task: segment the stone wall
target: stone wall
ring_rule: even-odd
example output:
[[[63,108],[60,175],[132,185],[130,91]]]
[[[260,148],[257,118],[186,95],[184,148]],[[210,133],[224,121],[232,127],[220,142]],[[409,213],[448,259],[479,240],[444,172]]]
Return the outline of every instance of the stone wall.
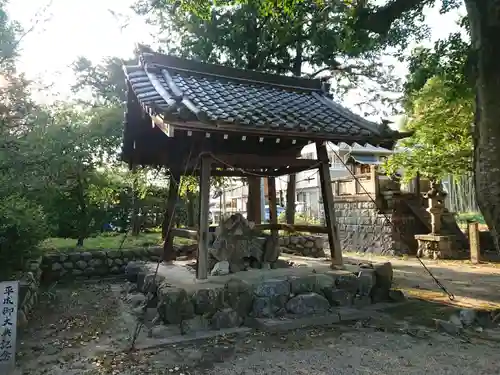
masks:
[[[285,253],[318,258],[325,257],[324,247],[328,240],[321,236],[304,236],[290,235],[288,236],[284,236],[279,239],[282,250]]]
[[[38,301],[39,295],[39,288],[41,280],[42,272],[41,268],[42,258],[38,258],[28,262],[26,269],[20,277],[19,286],[19,296],[18,317],[17,326],[24,327],[27,323],[29,318],[34,307]]]
[[[163,250],[161,247],[151,247],[126,250],[116,250],[68,253],[53,253],[45,255],[41,264],[42,276],[43,281],[53,281],[66,278],[71,278],[101,276],[120,274],[124,274],[127,263],[134,260],[152,261],[157,262],[161,257]]]
[[[377,205],[369,199],[364,197],[352,197],[348,198],[337,198],[335,202],[335,211],[341,245],[343,251],[370,253],[382,255],[389,255],[416,254],[417,246],[414,236],[415,234],[426,233],[426,228],[422,228],[421,224],[400,200],[395,199],[381,212],[377,209]],[[386,215],[392,223],[387,222]]]
[[[184,334],[194,330],[232,328],[251,323],[252,319],[301,316],[313,314],[334,314],[337,308],[346,307],[360,308],[375,303],[387,301],[399,301],[404,297],[400,292],[391,290],[393,272],[391,264],[387,263],[367,269],[361,268],[358,272],[334,271],[285,276],[278,274],[269,279],[251,277],[250,273],[241,273],[234,277],[229,278],[222,276],[213,277],[208,284],[190,284],[175,282],[176,276],[186,272],[181,266],[175,266],[164,273],[155,274],[154,267],[136,262],[130,262],[126,274],[130,282],[135,283],[133,288],[128,288],[126,300],[131,301],[138,315],[149,309],[156,309],[156,315],[151,322],[144,323],[151,328],[150,335],[170,334],[174,332]],[[164,326],[169,328],[166,332]]]

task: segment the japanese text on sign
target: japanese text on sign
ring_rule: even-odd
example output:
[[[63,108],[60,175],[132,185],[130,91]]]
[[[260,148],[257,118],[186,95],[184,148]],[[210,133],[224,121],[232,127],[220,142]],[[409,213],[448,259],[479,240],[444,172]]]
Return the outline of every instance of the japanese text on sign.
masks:
[[[0,282],[0,372],[4,369],[8,369],[14,366],[15,354],[16,332],[18,301],[18,281]]]

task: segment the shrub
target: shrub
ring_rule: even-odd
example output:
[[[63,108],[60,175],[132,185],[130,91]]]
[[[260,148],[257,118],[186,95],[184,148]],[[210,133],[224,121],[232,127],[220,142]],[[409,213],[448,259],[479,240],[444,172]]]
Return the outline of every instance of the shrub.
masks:
[[[28,259],[36,253],[38,244],[47,237],[49,232],[46,219],[41,207],[29,201],[18,195],[12,195],[0,198],[0,280],[9,276],[11,272],[22,269],[27,259]]]

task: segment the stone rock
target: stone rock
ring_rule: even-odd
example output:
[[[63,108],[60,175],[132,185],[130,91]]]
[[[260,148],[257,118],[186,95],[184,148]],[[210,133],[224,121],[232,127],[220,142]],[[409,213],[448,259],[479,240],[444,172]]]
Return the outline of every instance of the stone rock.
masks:
[[[333,287],[335,283],[335,279],[329,275],[321,274],[316,274],[314,275],[309,275],[301,277],[293,277],[289,279],[291,289],[291,293],[295,295],[306,293],[315,292],[321,294],[324,288],[329,288]]]
[[[60,263],[53,263],[51,267],[52,271],[58,271],[64,268],[63,267]]]
[[[148,335],[150,337],[159,339],[161,338],[165,338],[178,335],[181,333],[179,325],[156,325],[158,326],[154,326],[149,330]]]
[[[71,272],[71,274],[75,276],[79,276],[83,275],[83,271],[79,269],[72,269]]]
[[[279,313],[285,310],[284,309],[288,300],[288,296],[281,295],[283,296],[267,297],[256,297],[253,302],[252,311],[252,316],[259,318],[271,318],[281,314]]]
[[[278,238],[273,236],[268,236],[265,241],[264,246],[264,252],[263,257],[262,257],[264,262],[271,263],[275,262],[279,257],[280,253],[280,249],[279,242]]]
[[[120,258],[115,258],[114,260],[114,264],[118,265],[119,266],[123,265],[124,263],[124,261]]]
[[[88,252],[82,252],[80,255],[83,260],[88,262],[89,261],[93,258],[93,257],[92,253]]]
[[[152,272],[145,275],[145,276],[142,284],[140,288],[139,287],[139,282],[138,285],[139,290],[143,292],[144,294],[151,293],[155,294],[157,290],[157,286],[161,283],[161,276]]]
[[[68,255],[63,253],[64,254],[60,254],[59,257],[59,262],[63,263],[67,261],[69,258],[69,256]]]
[[[158,288],[158,313],[165,324],[179,324],[182,320],[194,318],[194,305],[184,289],[163,285]]]
[[[460,320],[463,324],[465,326],[471,326],[475,321],[477,316],[477,312],[473,309],[461,309],[459,313]]]
[[[363,296],[368,296],[371,294],[372,290],[375,286],[377,281],[376,276],[375,270],[371,269],[367,269],[361,268],[358,274],[359,283],[358,281],[359,288],[358,289],[358,293]]]
[[[122,257],[122,252],[117,250],[111,250],[106,252],[108,258],[113,258],[111,259],[120,258]]]
[[[337,289],[335,286],[329,287],[323,288],[322,293],[328,301],[332,306],[348,306],[352,305],[353,295],[348,292],[349,291]]]
[[[211,276],[219,276],[228,275],[230,272],[230,265],[228,261],[227,260],[223,260],[216,263],[210,273]]]
[[[66,269],[73,269],[74,266],[72,262],[65,262],[64,264],[63,262],[63,267]]]
[[[497,314],[494,312],[487,311],[483,311],[479,310],[481,311],[476,311],[476,315],[475,322],[480,326],[484,328],[494,327],[493,317]]]
[[[313,248],[315,245],[313,241],[308,241],[303,245],[307,248]]]
[[[76,262],[77,269],[78,268],[82,270],[84,270],[88,265],[86,261],[80,260]]]
[[[81,258],[81,254],[79,253],[73,253],[69,254],[69,259],[73,262],[79,261]]]
[[[107,259],[106,262],[109,267],[113,267],[114,263],[113,259]]]
[[[263,248],[260,240],[256,238],[255,233],[250,226],[247,220],[240,214],[234,214],[220,224],[216,231],[218,235],[209,250],[209,255],[219,261],[227,261],[230,263],[243,264],[245,259],[254,259],[260,261],[263,256]]]
[[[107,256],[106,252],[102,251],[96,251],[92,253],[93,257],[93,258],[100,259],[106,259],[107,257]]]
[[[292,298],[286,303],[286,310],[294,314],[302,315],[318,313],[324,313],[328,311],[330,307],[328,300],[324,297],[316,293],[308,293],[299,295]]]
[[[459,315],[457,314],[452,314],[449,319],[449,323],[450,322],[454,324],[459,327],[463,327],[463,325]]]
[[[377,288],[385,289],[389,290],[392,286],[393,274],[393,270],[392,265],[389,261],[380,265],[375,265],[374,268],[376,276],[376,284]]]
[[[142,270],[143,264],[144,263],[131,261],[127,263],[125,270],[126,277],[128,281],[133,282],[137,282],[138,275],[141,270]]]
[[[242,324],[242,319],[236,311],[230,308],[227,308],[216,312],[213,316],[211,320],[211,324],[213,329],[221,329],[238,327]]]
[[[90,267],[94,267],[95,268],[100,267],[103,263],[102,259],[94,258],[90,260],[89,261],[88,263]]]
[[[462,332],[463,328],[451,322],[442,320],[440,319],[435,319],[436,329],[439,331],[445,332],[451,335],[458,335]]]
[[[315,241],[315,247],[318,249],[323,249],[325,241],[323,238],[316,238]]]
[[[290,236],[289,242],[291,243],[289,244],[295,245],[299,243],[299,237],[294,236]]]
[[[88,267],[83,270],[85,275],[89,276],[97,274],[96,273],[96,272],[95,268],[91,267]]]
[[[286,296],[290,296],[290,283],[286,280],[275,279],[271,279],[262,282],[254,286],[254,292],[255,296],[260,297],[269,297]]]
[[[238,279],[231,279],[225,284],[224,289],[224,299],[225,303],[238,313],[241,317],[247,316],[250,311],[252,307],[254,297],[252,287],[249,283]]]
[[[208,289],[200,289],[194,292],[191,298],[194,305],[195,313],[200,315],[207,314],[211,314],[215,313],[218,309],[222,307],[224,303],[224,289]]]
[[[191,319],[183,320],[180,325],[181,332],[182,334],[186,334],[194,332],[205,331],[209,329],[210,327],[210,323],[204,316],[198,315]]]
[[[115,266],[114,266],[110,268],[110,272],[113,274],[117,274],[121,272],[120,271],[119,267]]]
[[[133,307],[137,307],[145,303],[146,301],[146,297],[145,295],[141,293],[136,293],[138,294],[132,294],[127,296],[127,302],[129,302]]]
[[[355,295],[358,291],[359,285],[359,280],[357,276],[353,274],[344,274],[336,277],[335,282],[336,287],[339,289],[345,290]]]
[[[395,302],[402,302],[406,301],[406,297],[402,290],[395,289],[391,289],[389,292],[389,297],[390,301]]]

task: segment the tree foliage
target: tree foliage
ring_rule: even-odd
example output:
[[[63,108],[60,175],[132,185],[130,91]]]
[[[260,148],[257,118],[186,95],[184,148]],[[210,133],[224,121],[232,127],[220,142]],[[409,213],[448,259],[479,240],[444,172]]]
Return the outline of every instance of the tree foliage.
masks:
[[[349,90],[362,88],[366,93],[357,103],[366,111],[383,108],[374,104],[390,104],[395,92],[399,91],[401,82],[392,73],[392,66],[380,60],[390,52],[400,53],[414,37],[423,37],[428,31],[418,22],[403,23],[388,36],[382,37],[371,32],[355,31],[352,27],[352,12],[347,4],[340,3],[327,7],[322,7],[315,1],[302,1],[287,13],[264,14],[259,10],[261,3],[257,1],[245,2],[236,6],[226,6],[218,4],[210,9],[209,16],[193,13],[191,8],[179,8],[176,2],[154,2],[143,0],[138,3],[137,12],[150,16],[150,21],[156,23],[162,31],[160,45],[169,53],[184,57],[246,69],[252,69],[281,74],[290,74],[324,78],[331,81],[334,93],[341,100]]]
[[[440,179],[449,175],[459,176],[472,170],[472,142],[471,133],[474,107],[472,93],[467,97],[457,96],[455,89],[439,76],[435,76],[426,82],[424,86],[413,95],[411,105],[411,116],[405,129],[414,132],[411,137],[400,142],[401,149],[389,159],[386,166],[390,174],[394,174],[401,168],[404,172],[404,179],[408,180],[420,174],[431,179]]]

